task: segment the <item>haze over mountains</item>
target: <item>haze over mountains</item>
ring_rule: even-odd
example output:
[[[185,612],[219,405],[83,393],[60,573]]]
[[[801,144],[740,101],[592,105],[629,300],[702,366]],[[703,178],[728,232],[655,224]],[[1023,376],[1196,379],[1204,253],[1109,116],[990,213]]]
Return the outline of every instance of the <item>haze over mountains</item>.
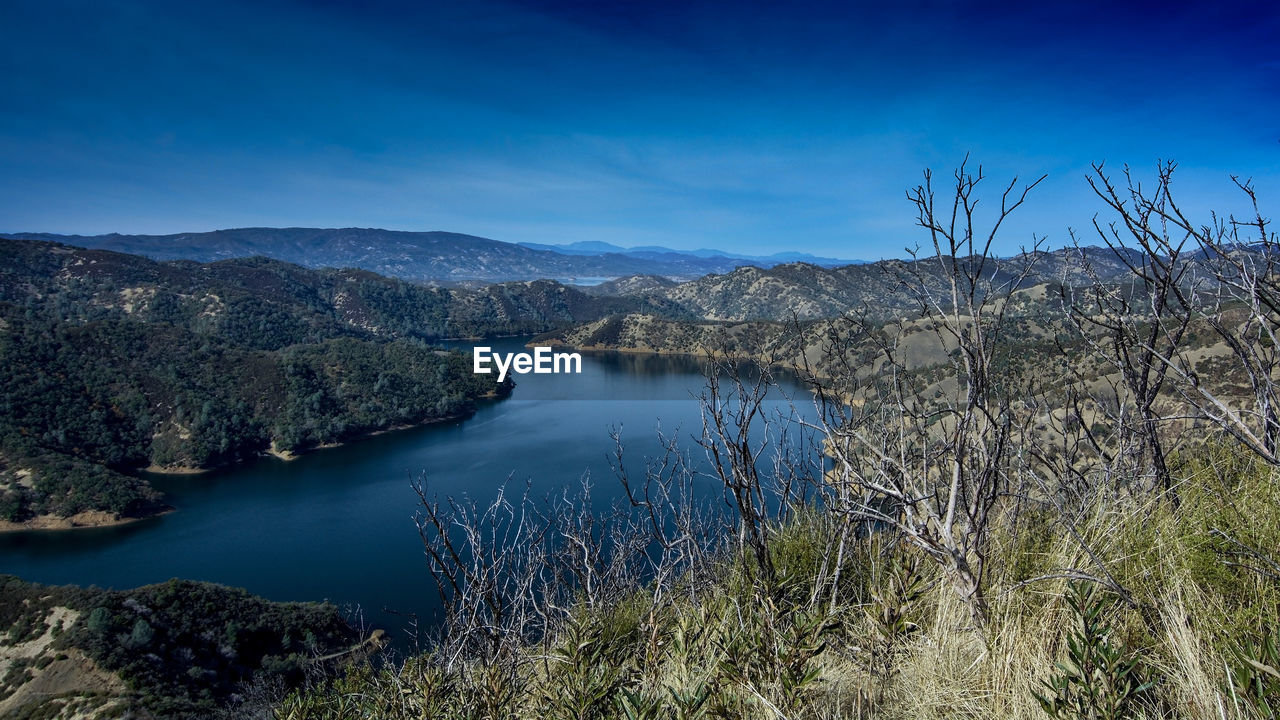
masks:
[[[164,260],[192,260],[204,262],[260,255],[309,267],[359,268],[402,279],[433,284],[469,285],[542,279],[593,282],[643,273],[685,281],[710,273],[725,273],[742,266],[770,267],[799,259],[824,267],[850,262],[795,253],[759,256],[734,255],[714,250],[679,251],[661,247],[623,248],[602,242],[576,243],[565,246],[509,243],[465,234],[446,232],[415,232],[357,228],[330,229],[310,228],[244,228],[168,235],[62,235],[43,233],[6,233],[5,237],[50,241],[92,249],[110,250]]]
[[[666,260],[672,256],[712,259],[728,259],[749,261],[745,264],[767,267],[782,263],[795,262],[806,262],[817,266],[831,267],[849,264],[861,264],[867,262],[863,260],[851,260],[817,256],[802,252],[781,252],[768,255],[751,255],[727,252],[722,250],[705,248],[688,251],[678,250],[662,246],[640,246],[627,248],[605,242],[591,241],[580,241],[561,245],[522,242],[518,244],[524,247],[555,252],[562,254],[592,256],[612,253],[657,260]]]

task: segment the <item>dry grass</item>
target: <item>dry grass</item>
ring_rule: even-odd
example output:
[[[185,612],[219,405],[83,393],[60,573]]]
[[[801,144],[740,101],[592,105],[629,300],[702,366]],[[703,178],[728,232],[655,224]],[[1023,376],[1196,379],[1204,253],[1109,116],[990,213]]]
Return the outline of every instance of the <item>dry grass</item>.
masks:
[[[1157,684],[1142,703],[1147,718],[1249,720],[1258,716],[1235,698],[1226,679],[1231,647],[1280,623],[1280,585],[1245,569],[1228,567],[1208,528],[1219,527],[1259,544],[1280,541],[1280,509],[1272,505],[1244,515],[1237,510],[1256,498],[1273,500],[1278,482],[1270,470],[1213,459],[1214,484],[1205,479],[1206,464],[1188,463],[1180,508],[1162,499],[1117,493],[1097,499],[1065,530],[1060,519],[997,534],[989,551],[996,571],[988,584],[988,626],[981,634],[972,626],[968,607],[932,567],[924,566],[928,589],[903,609],[914,629],[891,644],[891,671],[876,670],[886,648],[875,621],[884,597],[871,592],[904,549],[883,554],[876,541],[849,553],[837,606],[827,606],[828,592],[817,593],[834,629],[821,635],[822,651],[801,664],[817,670],[815,680],[797,695],[788,696],[780,676],[804,615],[815,611],[804,588],[776,606],[728,570],[697,605],[684,600],[651,613],[646,609],[609,616],[575,613],[593,642],[608,643],[608,650],[575,668],[568,634],[526,652],[510,717],[549,720],[572,717],[550,709],[549,699],[571,691],[593,662],[619,670],[622,685],[660,699],[710,688],[706,715],[677,713],[670,701],[655,718],[733,717],[778,720],[981,718],[1039,719],[1047,716],[1034,695],[1065,657],[1065,635],[1077,621],[1063,599],[1066,578],[1031,579],[1072,569],[1110,578],[1132,595],[1132,606],[1107,591],[1112,642],[1140,662]],[[390,674],[343,686],[346,697],[395,696],[385,708],[437,692],[405,675]],[[794,577],[805,577],[815,553],[804,549],[827,547],[829,526],[820,523],[788,529],[786,557]],[[279,715],[296,719],[354,717],[323,710],[337,689],[331,685],[294,698]],[[600,704],[587,718],[623,718],[615,699]],[[746,657],[756,667],[732,667]],[[384,709],[379,717],[402,717]]]

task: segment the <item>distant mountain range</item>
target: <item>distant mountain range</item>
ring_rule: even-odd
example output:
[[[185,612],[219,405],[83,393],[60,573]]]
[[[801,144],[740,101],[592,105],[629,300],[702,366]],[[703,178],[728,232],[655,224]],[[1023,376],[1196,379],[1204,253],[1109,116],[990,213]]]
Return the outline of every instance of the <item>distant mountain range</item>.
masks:
[[[414,282],[450,286],[456,290],[441,297],[443,317],[431,317],[429,333],[417,327],[408,334],[430,337],[539,332],[591,321],[616,313],[651,312],[668,318],[720,321],[810,319],[833,317],[858,307],[883,320],[913,309],[913,303],[898,288],[898,275],[911,264],[930,276],[937,261],[890,260],[826,266],[813,262],[777,262],[782,258],[805,253],[782,253],[764,258],[729,258],[712,249],[683,252],[658,247],[626,248],[600,242],[535,247],[446,232],[410,232],[364,229],[250,228],[163,236],[133,235],[67,236],[25,233],[18,237],[168,260],[184,259],[205,262],[263,256],[311,268],[355,268]],[[1075,249],[1040,253],[1035,274],[1027,283],[1054,282],[1076,285],[1086,282]],[[1087,251],[1094,271],[1105,280],[1125,273],[1125,267],[1113,251],[1090,247]],[[371,322],[387,328],[387,316]],[[531,279],[549,279],[561,282],[534,283]]]
[[[852,264],[863,264],[870,261],[841,259],[817,256],[801,252],[782,252],[769,255],[747,255],[706,248],[686,251],[659,246],[640,246],[627,248],[604,242],[592,241],[581,241],[562,245],[521,242],[517,244],[528,248],[580,256],[596,256],[606,254],[619,254],[640,258],[667,261],[675,257],[693,257],[711,260],[725,259],[747,261],[738,265],[749,265],[767,268],[786,263],[801,262],[824,267],[833,267]]]
[[[658,247],[624,248],[601,242],[576,243],[564,246],[509,243],[475,236],[448,232],[413,232],[358,228],[329,229],[311,228],[245,228],[161,235],[62,235],[43,233],[5,233],[5,237],[56,242],[74,246],[140,255],[159,260],[191,260],[202,262],[257,256],[264,256],[309,267],[359,268],[411,281],[448,285],[476,286],[497,282],[548,279],[585,284],[632,275],[652,275],[686,281],[710,273],[725,273],[742,266],[770,267],[797,259],[824,266],[846,262],[793,252],[764,257],[727,254],[713,250],[680,251]]]
[[[188,261],[156,261],[135,255],[34,241],[0,239],[0,309],[61,297],[64,304],[122,312],[136,320],[156,321],[170,317],[180,305],[181,324],[216,335],[231,327],[250,329],[255,336],[265,327],[283,335],[264,345],[261,339],[250,344],[257,350],[333,337],[391,340],[409,338],[432,341],[448,338],[531,334],[574,325],[619,313],[644,312],[682,319],[697,318],[664,298],[615,294],[593,294],[549,280],[496,283],[475,289],[428,287],[358,269],[311,269],[264,257],[239,258],[200,264]],[[257,315],[267,306],[275,313],[264,322]]]

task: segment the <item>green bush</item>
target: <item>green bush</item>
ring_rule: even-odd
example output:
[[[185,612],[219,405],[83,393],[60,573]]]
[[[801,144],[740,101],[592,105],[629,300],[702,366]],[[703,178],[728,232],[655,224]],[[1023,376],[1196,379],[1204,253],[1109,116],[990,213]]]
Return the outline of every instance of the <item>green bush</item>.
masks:
[[[1115,643],[1106,616],[1112,605],[1098,593],[1092,584],[1072,581],[1065,597],[1075,627],[1067,635],[1067,658],[1055,664],[1056,671],[1043,684],[1044,692],[1034,694],[1046,713],[1056,720],[1118,720],[1137,717],[1141,709],[1144,694],[1154,686],[1140,660]]]
[[[1240,698],[1258,715],[1269,720],[1280,718],[1280,644],[1277,634],[1273,633],[1258,640],[1248,639],[1233,649],[1229,671],[1230,692]]]

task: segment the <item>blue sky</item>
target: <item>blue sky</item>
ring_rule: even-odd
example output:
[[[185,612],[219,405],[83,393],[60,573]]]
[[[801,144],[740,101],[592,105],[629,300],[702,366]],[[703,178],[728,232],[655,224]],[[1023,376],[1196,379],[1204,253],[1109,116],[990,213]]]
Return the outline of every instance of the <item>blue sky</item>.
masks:
[[[0,231],[165,233],[248,226],[352,226],[465,232],[504,240],[560,243],[587,240],[752,252],[795,250],[852,258],[901,256],[903,246],[922,240],[904,193],[928,166],[945,178],[967,152],[990,174],[989,191],[1014,176],[1050,175],[1000,240],[1005,253],[1030,242],[1033,231],[1061,246],[1068,226],[1085,227],[1100,207],[1083,181],[1091,161],[1150,173],[1160,157],[1180,162],[1176,189],[1193,210],[1240,208],[1228,175],[1253,177],[1266,207],[1280,207],[1280,12],[1273,3],[1212,2],[1144,9],[1111,3],[815,3],[518,1],[325,3],[267,2],[0,2]]]

